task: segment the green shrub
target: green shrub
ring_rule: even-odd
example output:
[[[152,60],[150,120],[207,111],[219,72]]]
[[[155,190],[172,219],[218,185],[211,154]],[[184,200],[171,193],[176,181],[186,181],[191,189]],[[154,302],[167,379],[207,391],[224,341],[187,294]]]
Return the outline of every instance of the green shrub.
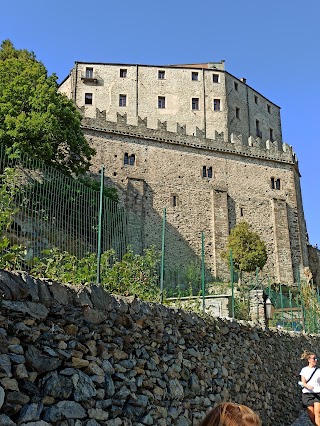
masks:
[[[100,281],[103,287],[109,292],[126,296],[135,295],[146,300],[157,300],[159,296],[158,281],[158,277],[157,273],[159,261],[159,255],[153,247],[145,250],[144,255],[135,255],[130,247],[126,253],[120,261],[115,258],[115,253],[112,249],[101,254]],[[67,252],[63,252],[56,248],[43,251],[43,257],[33,259],[33,263],[31,269],[31,274],[38,277],[44,277],[64,283],[74,284],[79,285],[91,282],[95,282],[96,278],[97,259],[96,254],[92,253],[80,259],[73,255]]]

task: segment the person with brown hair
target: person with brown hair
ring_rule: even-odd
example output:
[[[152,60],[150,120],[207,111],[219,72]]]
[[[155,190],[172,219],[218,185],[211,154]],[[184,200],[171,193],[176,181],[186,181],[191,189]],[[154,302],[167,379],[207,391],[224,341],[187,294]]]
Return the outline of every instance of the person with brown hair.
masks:
[[[316,426],[320,426],[320,370],[317,366],[317,358],[315,354],[311,352],[305,350],[301,355],[301,359],[307,361],[308,365],[302,368],[300,372],[301,379],[300,383],[302,387],[302,402],[305,408],[307,409],[308,415],[312,423]]]
[[[220,404],[209,412],[206,416],[202,421],[199,426],[262,426],[262,423],[258,415],[253,412],[248,406],[242,405],[230,402],[225,402]]]

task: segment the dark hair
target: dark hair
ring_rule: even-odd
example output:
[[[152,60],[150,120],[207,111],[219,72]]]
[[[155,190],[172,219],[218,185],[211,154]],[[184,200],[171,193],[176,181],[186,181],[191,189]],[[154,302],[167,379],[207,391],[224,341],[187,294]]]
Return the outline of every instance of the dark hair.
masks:
[[[253,412],[249,407],[229,402],[225,402],[220,404],[209,412],[206,416],[202,421],[199,426],[262,426],[262,423],[258,415]]]

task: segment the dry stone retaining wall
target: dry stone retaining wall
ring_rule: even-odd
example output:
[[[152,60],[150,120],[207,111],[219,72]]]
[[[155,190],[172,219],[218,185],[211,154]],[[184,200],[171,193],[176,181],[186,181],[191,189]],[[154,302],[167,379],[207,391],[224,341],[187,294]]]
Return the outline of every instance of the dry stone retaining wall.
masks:
[[[64,286],[59,283],[35,279],[22,272],[10,273],[0,269],[1,310],[0,315],[0,425],[46,426],[51,425],[67,426],[175,425],[180,426],[197,425],[209,408],[222,400],[231,400],[251,406],[262,416],[264,425],[290,425],[300,411],[300,392],[297,385],[298,373],[301,367],[299,356],[304,348],[318,351],[320,340],[315,337],[269,331],[247,324],[212,318],[203,319],[195,314],[178,309],[171,309],[155,303],[146,303],[135,298],[113,297],[99,287],[91,284],[80,288]]]

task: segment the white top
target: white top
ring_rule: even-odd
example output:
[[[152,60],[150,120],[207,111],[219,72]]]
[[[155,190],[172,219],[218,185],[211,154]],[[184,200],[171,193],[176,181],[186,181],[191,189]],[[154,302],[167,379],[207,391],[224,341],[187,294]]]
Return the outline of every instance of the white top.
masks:
[[[311,386],[315,389],[311,390],[306,388],[301,389],[303,393],[320,393],[320,368],[318,368],[311,379],[307,384]],[[316,367],[308,367],[308,366],[301,369],[300,375],[304,377],[306,381],[310,378]]]

